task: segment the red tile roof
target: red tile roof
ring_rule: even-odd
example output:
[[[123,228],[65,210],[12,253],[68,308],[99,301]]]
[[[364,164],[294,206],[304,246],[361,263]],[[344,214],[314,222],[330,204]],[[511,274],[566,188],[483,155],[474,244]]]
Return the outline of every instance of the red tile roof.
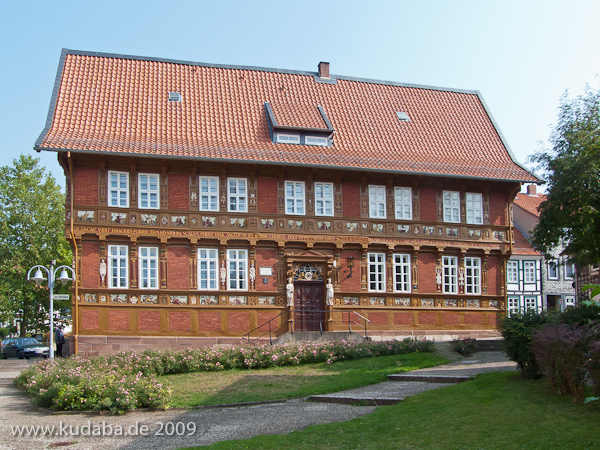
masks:
[[[539,180],[514,161],[477,91],[459,91],[343,77],[332,75],[330,80],[320,80],[316,72],[298,72],[247,67],[231,67],[126,56],[63,50],[47,124],[34,147],[38,150],[101,152],[172,157],[216,158],[246,162],[290,163],[443,175],[534,182]],[[317,108],[322,107],[335,132],[331,148],[274,143],[270,137],[264,102],[270,102],[278,124],[286,126],[327,129],[326,125]],[[168,103],[169,91],[181,92],[182,103]],[[401,122],[395,114],[400,111],[407,112],[411,121]]]
[[[514,201],[515,205],[532,214],[539,217],[539,213],[538,209],[541,203],[546,200],[546,195],[540,194],[535,194],[531,195],[526,193],[518,193]]]
[[[524,236],[518,228],[513,224],[513,242],[512,255],[529,255],[542,256],[531,244]]]

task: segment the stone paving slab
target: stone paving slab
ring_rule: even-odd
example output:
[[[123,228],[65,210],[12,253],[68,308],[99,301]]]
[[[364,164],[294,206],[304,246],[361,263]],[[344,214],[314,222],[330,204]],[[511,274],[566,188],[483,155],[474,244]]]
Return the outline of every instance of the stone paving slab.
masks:
[[[404,374],[388,375],[388,381],[372,385],[352,389],[331,394],[312,396],[307,399],[311,401],[320,402],[329,402],[353,404],[369,404],[380,405],[397,403],[412,395],[461,382],[467,381],[478,374],[484,372],[516,370],[516,364],[508,360],[504,354],[499,352],[480,352],[469,358],[433,368],[421,369]]]

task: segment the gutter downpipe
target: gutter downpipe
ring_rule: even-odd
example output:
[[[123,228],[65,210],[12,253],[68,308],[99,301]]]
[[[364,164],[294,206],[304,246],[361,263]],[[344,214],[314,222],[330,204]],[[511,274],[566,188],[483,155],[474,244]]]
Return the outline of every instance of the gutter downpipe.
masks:
[[[74,343],[74,354],[78,354],[78,275],[78,260],[77,247],[73,229],[73,214],[74,210],[73,185],[73,162],[70,150],[67,154],[69,173],[70,213],[70,236],[72,244],[74,256],[74,263],[75,281],[74,279],[75,289],[73,301],[75,305],[74,312],[72,316],[74,335],[73,333]]]

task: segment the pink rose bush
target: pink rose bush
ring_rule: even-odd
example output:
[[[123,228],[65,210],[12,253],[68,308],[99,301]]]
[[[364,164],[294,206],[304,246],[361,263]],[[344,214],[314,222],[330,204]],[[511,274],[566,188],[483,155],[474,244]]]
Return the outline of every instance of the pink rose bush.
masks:
[[[24,370],[15,381],[27,393],[37,405],[58,410],[106,410],[118,414],[141,408],[168,408],[172,394],[169,384],[159,381],[158,377],[173,374],[239,369],[244,370],[304,364],[325,363],[331,364],[337,361],[419,352],[433,352],[434,343],[408,338],[402,341],[388,341],[359,343],[351,341],[308,343],[297,345],[282,345],[238,346],[227,348],[189,348],[178,351],[166,351],[148,350],[138,353],[132,351],[87,358],[75,355],[69,358],[43,361]]]

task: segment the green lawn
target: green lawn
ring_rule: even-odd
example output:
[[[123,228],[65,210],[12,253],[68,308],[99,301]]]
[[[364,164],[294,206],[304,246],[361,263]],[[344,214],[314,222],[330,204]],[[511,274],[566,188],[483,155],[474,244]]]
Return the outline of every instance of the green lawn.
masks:
[[[344,449],[348,449],[495,450],[597,449],[600,445],[600,405],[596,402],[585,404],[574,404],[570,396],[560,396],[552,391],[547,380],[528,381],[521,379],[515,372],[482,374],[472,381],[430,391],[409,398],[398,405],[378,408],[374,413],[348,422],[316,426],[286,435],[262,436],[242,441],[221,442],[210,447],[216,449]]]
[[[209,405],[282,399],[329,393],[384,381],[388,375],[446,363],[447,359],[432,353],[411,353],[406,354],[336,362],[332,364],[325,363],[273,368],[258,370],[232,370],[216,372],[205,372],[165,376],[160,378],[171,382],[174,394],[171,407],[191,407]]]

